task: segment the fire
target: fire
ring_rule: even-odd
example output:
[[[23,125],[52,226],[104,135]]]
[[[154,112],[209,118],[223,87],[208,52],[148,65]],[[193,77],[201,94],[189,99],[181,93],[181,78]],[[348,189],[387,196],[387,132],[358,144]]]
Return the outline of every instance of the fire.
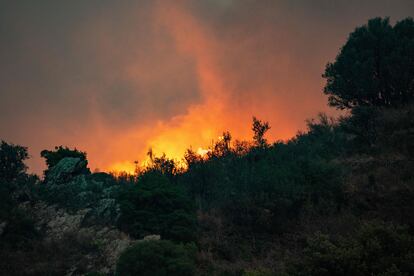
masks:
[[[186,150],[192,147],[197,149],[196,153],[203,157],[209,152],[207,148],[211,145],[213,140],[225,131],[229,131],[236,140],[250,140],[252,136],[250,125],[252,116],[256,115],[265,120],[273,119],[269,122],[278,126],[270,130],[268,139],[272,140],[276,131],[278,139],[285,139],[293,136],[297,130],[293,118],[284,118],[287,107],[273,98],[274,88],[273,79],[264,81],[253,87],[245,87],[243,93],[238,93],[239,88],[234,81],[228,81],[238,73],[236,66],[233,70],[223,70],[219,53],[225,53],[228,47],[203,23],[175,1],[173,5],[165,1],[159,1],[154,13],[155,25],[170,34],[173,39],[175,50],[181,55],[193,61],[198,88],[201,100],[190,105],[178,115],[169,119],[160,120],[149,128],[147,136],[141,137],[139,133],[143,131],[143,127],[137,127],[132,137],[139,137],[139,148],[128,148],[131,142],[118,142],[123,160],[128,156],[133,160],[137,158],[144,161],[139,164],[144,167],[150,163],[145,151],[151,148],[156,156],[160,156],[165,153],[166,157],[172,159],[178,164],[184,164],[183,158]],[[134,162],[123,162],[110,165],[110,170],[123,170],[129,172],[135,171]],[[272,97],[272,100],[263,101],[265,96]],[[129,72],[133,74],[142,74],[142,70],[135,72]]]
[[[187,149],[191,147],[198,148],[197,153],[203,157],[209,152],[208,147],[214,138],[219,136],[224,130],[236,131],[238,139],[245,139],[250,135],[249,120],[246,120],[246,126],[239,127],[244,120],[237,114],[229,114],[235,110],[227,110],[226,106],[233,100],[228,98],[228,88],[224,83],[223,78],[217,68],[215,53],[219,43],[209,31],[193,17],[176,5],[169,5],[161,1],[156,12],[157,24],[168,29],[175,41],[176,47],[180,53],[189,57],[195,62],[196,73],[198,77],[198,87],[202,97],[201,103],[190,105],[184,114],[163,122],[158,122],[155,132],[146,142],[146,149],[151,148],[156,157],[165,154],[167,158],[173,159],[179,165],[184,166],[183,158]],[[134,167],[132,163],[125,162],[112,165],[110,169],[117,170],[133,171]],[[149,165],[147,156],[137,156],[141,160],[145,160],[143,166]]]
[[[122,162],[118,162],[113,164],[107,168],[107,172],[108,171],[115,174],[123,173],[132,174],[130,175],[135,174],[136,169],[136,165],[134,162],[128,161],[124,161]]]
[[[211,150],[208,149],[204,149],[200,147],[197,149],[197,154],[201,156],[201,157],[205,157]]]

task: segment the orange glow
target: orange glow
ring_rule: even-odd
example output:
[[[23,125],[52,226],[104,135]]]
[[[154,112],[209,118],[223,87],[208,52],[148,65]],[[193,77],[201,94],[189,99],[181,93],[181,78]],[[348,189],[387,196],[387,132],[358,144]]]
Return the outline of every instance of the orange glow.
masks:
[[[322,92],[323,81],[320,77],[326,62],[332,58],[343,41],[333,42],[329,45],[313,42],[319,33],[297,32],[304,29],[302,17],[286,18],[281,6],[275,1],[229,1],[225,6],[219,1],[180,1],[153,0],[142,4],[121,5],[119,10],[107,9],[91,14],[86,22],[79,22],[68,35],[70,57],[62,60],[59,51],[43,52],[44,41],[39,39],[37,47],[29,47],[33,52],[30,56],[41,57],[45,64],[41,76],[61,72],[63,81],[51,87],[60,93],[49,92],[53,100],[68,108],[61,111],[62,106],[52,104],[38,109],[41,114],[25,118],[26,125],[19,128],[22,137],[27,137],[26,133],[36,133],[30,144],[23,140],[10,140],[30,147],[33,158],[28,163],[39,174],[44,168],[44,161],[37,154],[44,149],[50,149],[57,145],[75,147],[86,152],[91,170],[98,168],[102,171],[135,173],[134,160],[138,160],[139,167],[149,165],[147,153],[150,147],[156,157],[164,154],[182,165],[186,150],[193,147],[200,156],[206,156],[213,142],[225,131],[230,131],[233,140],[251,140],[253,135],[251,130],[252,116],[270,122],[271,128],[266,136],[269,142],[291,138],[297,131],[305,129],[305,120],[314,116],[320,111],[327,111],[326,100]],[[22,91],[30,91],[31,87],[24,87],[25,82],[16,82]],[[45,81],[35,81],[40,85],[39,91],[43,91]],[[30,62],[36,65],[41,63],[36,59]],[[307,42],[314,44],[310,52]],[[50,116],[55,113],[61,116]]]
[[[165,153],[168,158],[174,159],[177,163],[182,164],[184,153],[190,146],[198,148],[197,153],[204,157],[209,151],[204,149],[211,145],[214,138],[219,136],[224,130],[229,130],[235,138],[249,140],[252,136],[250,127],[252,114],[243,109],[232,109],[233,99],[228,97],[237,93],[227,93],[235,88],[225,86],[226,77],[218,68],[217,52],[221,52],[223,46],[211,33],[209,29],[204,26],[181,6],[174,2],[159,1],[155,13],[157,27],[168,29],[174,40],[177,48],[180,53],[194,60],[198,82],[198,86],[203,102],[189,106],[185,113],[166,121],[159,122],[152,135],[148,137],[144,147],[146,149],[151,148],[157,156]],[[129,163],[116,163],[109,166],[106,170],[119,170],[132,171],[134,167]],[[295,128],[284,125],[284,133],[279,133],[279,139],[291,137],[296,132]],[[143,160],[142,165],[148,164],[148,160],[143,151],[137,158]],[[143,73],[140,71],[129,70],[129,76]],[[256,87],[261,90],[272,89],[265,87]],[[121,151],[129,151],[126,147]],[[252,106],[254,103],[245,103]],[[143,130],[138,128],[137,132]]]
[[[197,149],[197,154],[201,156],[202,157],[204,157],[210,152],[212,151],[208,149],[204,149],[200,147]]]
[[[391,5],[385,0],[375,4],[375,12],[370,4],[360,5],[358,1],[330,4],[331,1],[312,1],[182,0],[155,0],[151,1],[100,1],[98,6],[94,4],[80,5],[68,0],[66,5],[33,4],[33,8],[25,8],[21,1],[9,1],[3,29],[7,43],[2,43],[1,96],[0,139],[29,147],[28,171],[41,174],[46,166],[39,152],[61,145],[86,151],[91,170],[133,172],[135,159],[141,166],[149,163],[146,154],[151,147],[157,157],[165,154],[180,163],[187,148],[206,149],[225,131],[229,131],[234,140],[252,140],[252,116],[268,122],[272,126],[266,136],[269,142],[288,139],[306,128],[305,120],[316,116],[320,112],[336,115],[327,105],[327,100],[322,91],[325,81],[321,77],[327,62],[333,61],[349,32],[370,18],[380,16],[390,16],[394,21],[410,16],[407,5]]]
[[[106,171],[111,172],[115,174],[120,173],[124,173],[131,174],[131,175],[135,174],[136,165],[132,162],[128,161],[123,161],[125,162],[121,162],[115,163],[106,169]]]

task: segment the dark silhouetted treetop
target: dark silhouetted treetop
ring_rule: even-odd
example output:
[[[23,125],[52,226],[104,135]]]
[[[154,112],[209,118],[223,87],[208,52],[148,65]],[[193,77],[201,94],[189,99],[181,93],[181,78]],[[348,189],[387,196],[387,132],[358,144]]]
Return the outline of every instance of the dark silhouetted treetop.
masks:
[[[394,26],[390,25],[388,18],[375,18],[368,21],[368,24],[357,28],[351,34],[333,63],[328,63],[323,76],[327,81],[324,91],[329,97],[329,104],[340,109],[352,108],[356,106],[399,106],[413,101],[414,97],[414,22],[411,17],[398,22]]]
[[[80,151],[75,148],[73,150],[67,147],[60,146],[56,146],[54,150],[45,150],[41,151],[41,157],[45,158],[46,163],[48,167],[48,169],[44,171],[45,176],[51,168],[55,166],[64,158],[68,157],[75,158],[79,158],[81,162],[82,161],[86,161],[86,165],[87,163],[86,152],[84,152]],[[85,167],[85,168],[83,172],[80,173],[90,173],[89,169]]]
[[[28,157],[27,148],[18,145],[10,144],[6,143],[5,141],[1,141],[0,148],[0,179],[3,179],[7,181],[11,181],[17,178],[17,177],[25,172],[27,168],[24,162]]]
[[[254,133],[253,139],[257,147],[263,147],[267,146],[267,141],[264,137],[265,133],[270,129],[270,126],[268,122],[263,122],[255,117],[253,117],[252,129]]]
[[[232,137],[230,133],[231,132],[225,131],[219,139],[213,146],[211,151],[208,152],[208,155],[212,157],[221,157],[226,155],[230,153],[231,151],[231,145],[230,145]]]
[[[148,151],[147,156],[148,156],[150,160],[150,164],[148,164],[146,169],[144,170],[147,171],[158,171],[162,173],[171,177],[175,174],[177,173],[178,169],[177,165],[173,159],[169,159],[164,152],[160,157],[156,157],[151,147]]]

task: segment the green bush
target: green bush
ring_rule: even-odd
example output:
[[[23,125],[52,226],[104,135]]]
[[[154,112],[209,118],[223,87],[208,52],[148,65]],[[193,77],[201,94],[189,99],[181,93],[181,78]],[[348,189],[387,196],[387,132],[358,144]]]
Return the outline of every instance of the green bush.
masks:
[[[140,275],[144,276],[148,275],[153,276],[181,276],[194,275],[195,271],[195,256],[196,250],[194,245],[190,244],[185,245],[181,244],[176,244],[170,241],[164,240],[158,241],[146,241],[140,242],[124,251],[119,258],[116,269],[116,275],[123,276],[134,275]]]

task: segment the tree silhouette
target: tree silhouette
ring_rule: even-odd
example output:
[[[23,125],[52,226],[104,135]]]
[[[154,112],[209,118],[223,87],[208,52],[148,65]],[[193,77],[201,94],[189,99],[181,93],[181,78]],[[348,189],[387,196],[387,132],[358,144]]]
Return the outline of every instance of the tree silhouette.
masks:
[[[87,160],[86,155],[87,157],[86,152],[84,152],[80,151],[75,148],[73,150],[67,147],[60,146],[56,146],[54,150],[45,150],[41,151],[41,157],[45,158],[46,163],[48,167],[49,168],[44,171],[44,175],[46,176],[49,170],[49,169],[58,164],[61,159],[68,157],[79,158],[82,162]],[[85,167],[85,169],[81,172],[86,174],[90,173],[89,169]]]
[[[220,157],[225,155],[229,153],[231,149],[231,147],[230,145],[232,137],[229,131],[225,131],[217,142],[215,143],[213,148],[211,152],[211,155],[216,157]]]
[[[83,161],[86,160],[86,152],[84,152],[80,151],[75,148],[73,150],[67,147],[59,146],[55,146],[55,150],[49,151],[50,150],[45,150],[41,151],[41,157],[45,158],[48,168],[50,168],[56,165],[61,160],[66,157],[70,157],[79,158]]]
[[[0,148],[0,179],[3,179],[7,181],[12,181],[21,174],[25,172],[27,168],[24,162],[28,157],[27,148],[18,145],[10,144],[6,143],[5,141],[1,141]]]
[[[412,18],[408,18],[396,23],[393,28],[390,24],[388,18],[375,18],[368,21],[368,24],[357,28],[351,34],[333,63],[328,63],[323,76],[327,81],[324,91],[329,97],[329,104],[340,109],[352,108],[358,106],[399,106],[413,101],[414,95],[414,22]]]
[[[254,133],[254,134],[253,138],[256,145],[257,146],[262,148],[268,146],[267,141],[264,137],[265,133],[270,129],[270,126],[268,122],[263,122],[255,117],[253,117],[253,120],[252,129]]]

